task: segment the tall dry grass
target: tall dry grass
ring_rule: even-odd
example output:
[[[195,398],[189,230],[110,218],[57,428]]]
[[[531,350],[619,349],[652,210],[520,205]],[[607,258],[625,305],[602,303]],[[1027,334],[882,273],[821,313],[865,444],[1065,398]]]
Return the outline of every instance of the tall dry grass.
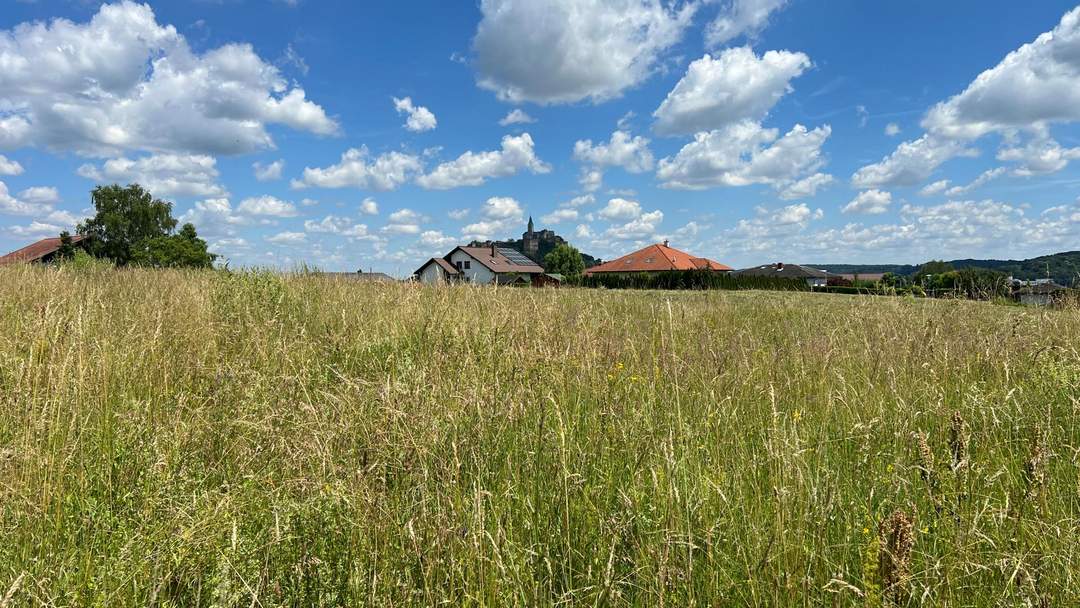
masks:
[[[991,606],[1080,604],[1080,351],[1080,311],[1033,310],[978,303],[751,292],[659,293],[373,285],[275,275],[0,268],[0,606],[625,605],[650,606]]]

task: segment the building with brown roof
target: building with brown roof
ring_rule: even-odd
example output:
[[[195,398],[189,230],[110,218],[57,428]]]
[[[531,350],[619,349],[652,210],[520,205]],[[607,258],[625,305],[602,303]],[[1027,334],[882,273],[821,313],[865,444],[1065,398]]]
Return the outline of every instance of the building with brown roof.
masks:
[[[531,282],[533,276],[544,274],[544,269],[522,253],[514,249],[497,247],[493,245],[483,247],[459,246],[442,258],[432,258],[413,273],[419,282],[434,284],[459,281],[480,284],[507,284],[523,278]]]
[[[585,275],[608,273],[644,273],[694,270],[704,270],[718,272],[731,272],[732,268],[708,258],[694,256],[669,246],[667,240],[660,244],[654,244],[611,261],[590,268],[585,271]]]
[[[58,236],[40,240],[20,249],[0,257],[0,266],[18,263],[49,263],[53,261],[61,245],[61,240]],[[72,235],[71,240],[73,245],[78,246],[86,238],[81,235]]]
[[[804,280],[811,287],[823,287],[827,285],[830,274],[822,270],[796,264],[787,264],[778,262],[741,270],[735,272],[735,276],[773,277]]]

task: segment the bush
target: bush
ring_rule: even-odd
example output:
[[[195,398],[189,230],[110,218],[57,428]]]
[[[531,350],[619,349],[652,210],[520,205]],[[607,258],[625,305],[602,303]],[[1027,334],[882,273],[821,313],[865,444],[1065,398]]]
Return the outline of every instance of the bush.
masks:
[[[700,270],[649,273],[600,273],[584,276],[577,284],[584,287],[616,289],[704,290],[714,289],[725,290],[744,290],[751,289],[793,291],[808,291],[809,287],[804,280],[771,277],[743,276]]]

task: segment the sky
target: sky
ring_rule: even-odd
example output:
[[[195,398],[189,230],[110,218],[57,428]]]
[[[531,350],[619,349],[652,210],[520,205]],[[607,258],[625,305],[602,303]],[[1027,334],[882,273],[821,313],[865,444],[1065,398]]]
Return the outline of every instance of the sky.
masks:
[[[174,207],[230,266],[313,267],[334,271],[373,270],[406,277],[428,259],[475,239],[519,238],[530,216],[589,254],[608,260],[658,241],[738,268],[779,261],[805,263],[916,263],[935,258],[1022,258],[1080,248],[1080,6],[1049,0],[1024,4],[1013,0],[873,2],[852,0],[518,0],[363,2],[327,0],[198,0],[148,3],[69,0],[5,0],[0,16],[0,250],[10,250],[73,227],[93,211],[89,192],[98,184],[139,183]]]

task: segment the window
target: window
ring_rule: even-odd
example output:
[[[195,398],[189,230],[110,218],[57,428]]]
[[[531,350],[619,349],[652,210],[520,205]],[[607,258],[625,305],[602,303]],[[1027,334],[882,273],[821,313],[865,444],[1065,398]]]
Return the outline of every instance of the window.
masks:
[[[469,270],[467,269],[471,269],[471,261],[466,260],[465,262],[464,260],[464,269]]]
[[[463,269],[463,265],[461,261],[456,261],[455,264],[456,267],[459,271]]]

